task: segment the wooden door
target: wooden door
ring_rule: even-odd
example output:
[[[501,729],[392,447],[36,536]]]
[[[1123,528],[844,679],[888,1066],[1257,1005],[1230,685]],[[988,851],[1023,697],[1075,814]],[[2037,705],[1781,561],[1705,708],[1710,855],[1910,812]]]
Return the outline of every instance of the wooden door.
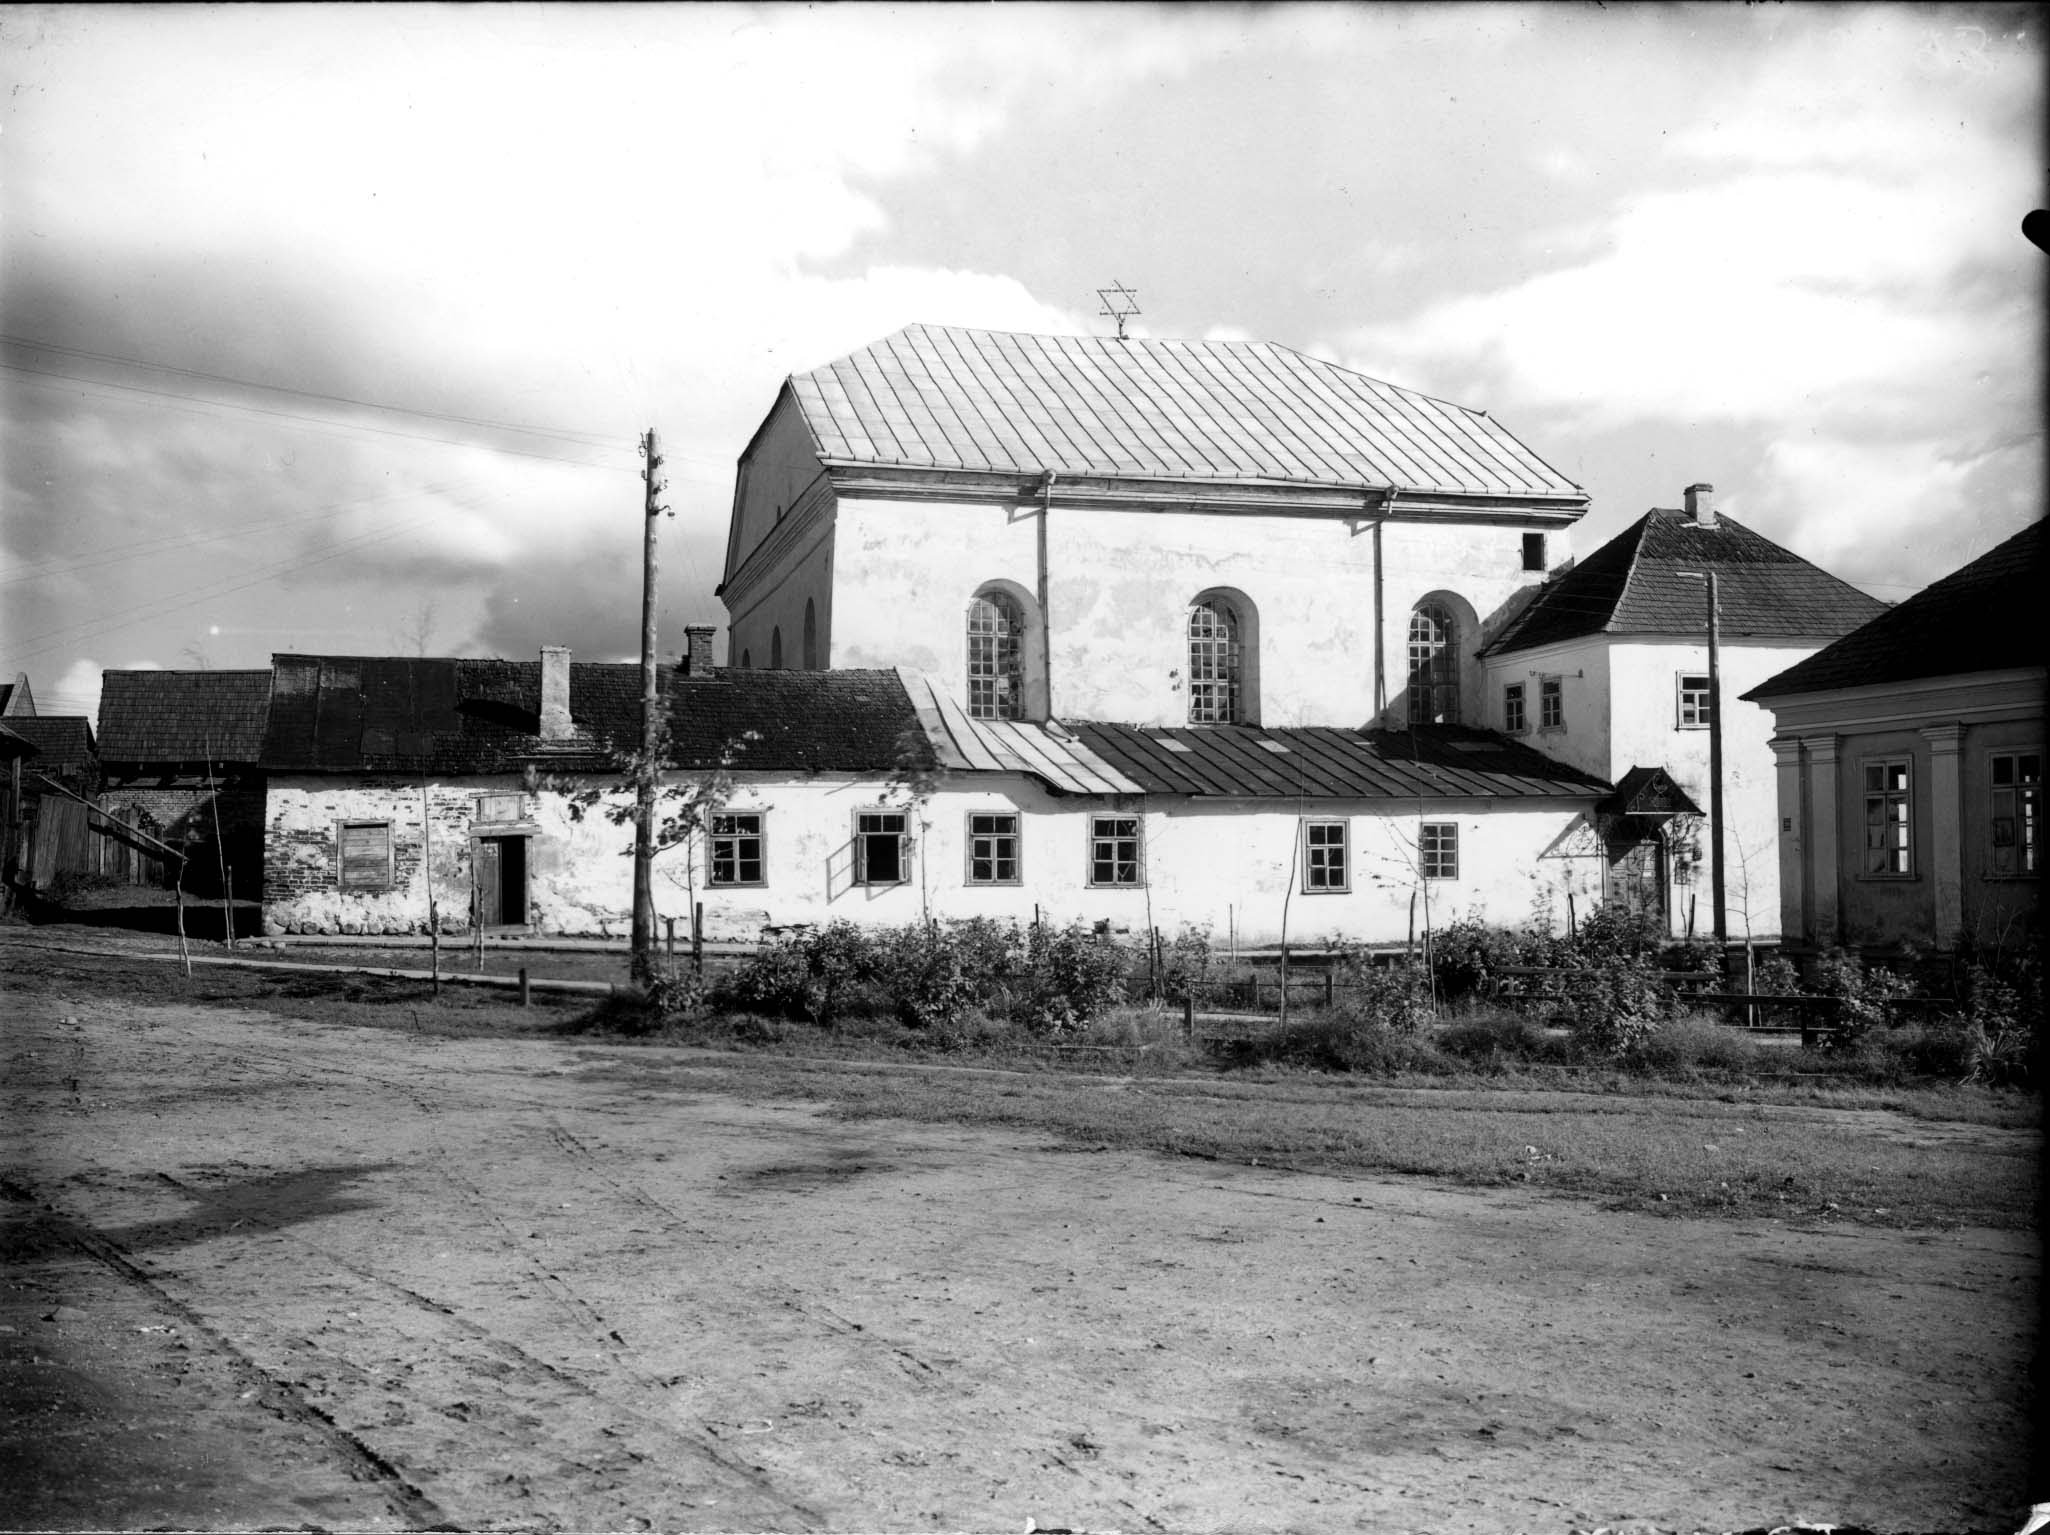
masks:
[[[1655,833],[1625,832],[1611,836],[1608,844],[1604,899],[1620,903],[1630,912],[1650,917],[1662,923],[1665,919],[1665,889],[1663,847]]]
[[[480,927],[488,928],[502,925],[502,839],[486,838],[478,841],[475,848],[474,875],[476,888],[477,920]]]

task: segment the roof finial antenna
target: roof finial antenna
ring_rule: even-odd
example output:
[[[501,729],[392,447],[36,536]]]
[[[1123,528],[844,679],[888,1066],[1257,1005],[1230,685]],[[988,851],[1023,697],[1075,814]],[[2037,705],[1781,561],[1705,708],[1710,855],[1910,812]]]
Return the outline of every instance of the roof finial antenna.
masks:
[[[1099,312],[1104,316],[1113,318],[1117,326],[1116,339],[1126,340],[1125,322],[1127,318],[1141,313],[1136,303],[1136,293],[1115,280],[1110,288],[1096,290],[1105,307]]]

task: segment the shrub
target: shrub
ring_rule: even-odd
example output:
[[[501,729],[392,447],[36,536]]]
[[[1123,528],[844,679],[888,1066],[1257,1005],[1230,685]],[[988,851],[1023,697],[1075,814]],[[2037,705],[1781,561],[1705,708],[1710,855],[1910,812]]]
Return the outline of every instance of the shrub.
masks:
[[[1576,1046],[1583,1054],[1612,1058],[1629,1054],[1646,1040],[1673,1009],[1673,992],[1660,976],[1655,951],[1616,952],[1568,971],[1564,977],[1567,1015]]]
[[[1519,1015],[1507,1012],[1461,1020],[1444,1028],[1435,1039],[1436,1048],[1446,1056],[1484,1070],[1500,1070],[1506,1065],[1557,1060],[1562,1053],[1559,1044],[1541,1028]]]
[[[1426,970],[1419,964],[1407,961],[1386,965],[1376,963],[1363,953],[1352,952],[1340,962],[1346,985],[1338,1012],[1351,1020],[1409,1034],[1416,1034],[1435,1019]]]
[[[1721,1073],[1743,1073],[1757,1066],[1759,1045],[1745,1032],[1697,1015],[1685,1015],[1664,1021],[1636,1041],[1625,1058],[1628,1065],[1647,1074],[1670,1079],[1684,1079],[1702,1071]]]
[[[1028,931],[1025,964],[1020,979],[1024,994],[1014,1003],[1013,1018],[1038,1032],[1056,1034],[1070,1030],[1124,999],[1125,954],[1108,938],[1078,924],[1063,928],[1037,923]]]
[[[1418,1033],[1394,1029],[1367,1017],[1336,1010],[1306,1016],[1258,1043],[1249,1054],[1316,1069],[1385,1076],[1405,1072],[1441,1075],[1451,1070],[1451,1064],[1426,1037]]]
[[[1213,972],[1213,953],[1208,925],[1185,926],[1163,952],[1161,994],[1166,1000],[1178,1003],[1189,1000],[1204,1002],[1213,995],[1217,985]]]
[[[982,998],[1003,968],[1004,957],[1001,948],[992,956],[977,934],[963,935],[956,924],[913,924],[881,933],[873,941],[873,970],[881,989],[890,997],[897,1017],[908,1026],[925,1029],[954,1021]]]
[[[1817,956],[1814,993],[1837,998],[1840,1004],[1835,1021],[1837,1027],[1830,1037],[1830,1048],[1838,1052],[1854,1049],[1859,1039],[1868,1031],[1887,1022],[1886,1002],[1915,994],[1912,981],[1883,968],[1868,970],[1859,956],[1839,947],[1830,947]],[[1910,952],[1905,959],[1912,964],[1914,956]]]
[[[787,1017],[801,1017],[825,1027],[834,1023],[851,984],[874,974],[877,959],[871,942],[853,924],[838,919],[818,929],[772,939],[761,946],[717,989],[713,1000],[720,1006]]]
[[[1528,963],[1523,957],[1524,943],[1521,936],[1470,917],[1457,920],[1431,935],[1431,964],[1439,996],[1448,1002],[1491,993],[1502,966]]]

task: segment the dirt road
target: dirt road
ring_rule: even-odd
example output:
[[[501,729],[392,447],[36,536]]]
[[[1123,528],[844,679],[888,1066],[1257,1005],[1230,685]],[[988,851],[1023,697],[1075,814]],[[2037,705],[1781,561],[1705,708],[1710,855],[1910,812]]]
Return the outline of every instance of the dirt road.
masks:
[[[2009,1529],[2021,1496],[2036,1276],[2034,1238],[1980,1230],[1917,1234],[1647,1218],[1535,1193],[1467,1191],[1066,1148],[1033,1136],[835,1119],[816,1109],[741,1102],[663,1052],[341,1030],[235,1010],[22,997],[4,1006],[10,1279],[0,1310],[5,1462],[14,1524],[635,1529],[1026,1529],[1562,1531],[1636,1519],[1669,1528],[1735,1530],[1808,1518],[1897,1530]]]

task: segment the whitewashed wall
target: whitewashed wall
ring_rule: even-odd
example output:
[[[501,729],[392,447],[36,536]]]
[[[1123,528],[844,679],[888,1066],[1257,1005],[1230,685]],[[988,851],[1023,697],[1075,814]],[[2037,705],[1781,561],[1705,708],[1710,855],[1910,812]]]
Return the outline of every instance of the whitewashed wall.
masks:
[[[1374,565],[1371,529],[1334,520],[1269,516],[1172,514],[1063,508],[1057,501],[1047,526],[1053,710],[1062,717],[1163,725],[1186,723],[1187,609],[1200,592],[1220,588],[1244,594],[1258,615],[1258,722],[1271,726],[1367,724],[1374,714]],[[977,587],[996,579],[1037,591],[1037,507],[843,499],[834,513],[831,657],[835,667],[914,667],[965,692],[965,611]],[[1478,629],[1543,573],[1522,570],[1522,529],[1481,525],[1431,526],[1395,522],[1383,531],[1384,660],[1391,710],[1402,710],[1409,612],[1428,594],[1449,592],[1472,610]],[[735,618],[733,646],[752,648],[759,666],[764,627],[752,610]],[[1555,563],[1567,553],[1567,534],[1550,531],[1547,557]],[[1473,633],[1459,647],[1469,655],[1481,640]]]
[[[1294,873],[1297,806],[1128,800],[1121,805],[1051,795],[1034,780],[1002,774],[958,779],[913,810],[912,880],[883,888],[853,884],[852,833],[858,810],[908,807],[880,781],[822,774],[802,780],[746,779],[729,808],[765,814],[767,886],[706,889],[703,847],[663,854],[656,863],[656,908],[686,929],[693,899],[704,902],[708,938],[752,940],[766,927],[847,919],[867,925],[900,924],[926,915],[1101,922],[1126,932],[1208,925],[1216,941],[1265,946],[1281,939],[1284,913],[1293,941],[1402,942],[1408,934],[1414,895],[1421,924],[1426,893],[1414,870],[1418,820],[1453,821],[1461,828],[1459,878],[1429,882],[1430,916],[1438,924],[1466,915],[1515,926],[1541,911],[1563,926],[1569,891],[1585,913],[1600,890],[1582,806],[1469,801],[1431,808],[1422,818],[1414,805],[1309,803],[1302,814],[1350,822],[1350,893],[1306,894]],[[266,924],[269,931],[424,932],[428,882],[422,866],[420,787],[281,777],[271,783]],[[531,801],[530,890],[535,924],[544,932],[621,936],[631,901],[630,831],[593,814],[574,824],[559,796]],[[433,784],[433,881],[448,929],[460,930],[469,910],[471,817],[478,792],[508,787],[504,780]],[[343,893],[335,880],[334,830],[342,819],[390,819],[400,878],[390,891]],[[1148,883],[1139,889],[1098,889],[1088,885],[1089,816],[1114,810],[1144,818]],[[967,816],[989,810],[1016,811],[1021,817],[1022,883],[1006,887],[966,884]]]

